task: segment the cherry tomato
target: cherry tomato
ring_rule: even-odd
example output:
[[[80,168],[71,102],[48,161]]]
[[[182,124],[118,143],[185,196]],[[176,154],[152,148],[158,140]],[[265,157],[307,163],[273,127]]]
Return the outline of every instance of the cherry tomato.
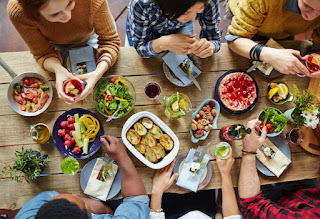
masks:
[[[24,83],[25,85],[29,85],[30,84],[30,80],[26,78],[25,80],[24,78]]]
[[[37,88],[35,89],[39,88],[39,85],[36,81],[34,84],[34,88]]]
[[[273,133],[274,132],[274,128],[272,126],[269,130],[270,133]]]
[[[264,126],[263,125],[263,124],[259,126],[260,128],[260,130],[262,130]]]
[[[41,97],[42,93],[43,92],[40,92],[36,95],[39,97]]]
[[[111,101],[113,97],[110,95],[108,95],[107,98],[110,102]]]
[[[32,102],[36,104],[38,101],[38,99],[37,98],[33,98],[32,101]]]
[[[112,83],[116,83],[114,82],[118,79],[116,78],[111,78],[110,81]]]
[[[26,111],[26,105],[21,105],[20,108],[20,110],[25,111]]]
[[[260,120],[260,124],[263,124],[264,122],[264,120]]]
[[[104,93],[103,96],[104,97],[108,94]]]
[[[266,125],[267,129],[271,130],[270,129],[272,128],[272,124],[271,123],[267,123]]]

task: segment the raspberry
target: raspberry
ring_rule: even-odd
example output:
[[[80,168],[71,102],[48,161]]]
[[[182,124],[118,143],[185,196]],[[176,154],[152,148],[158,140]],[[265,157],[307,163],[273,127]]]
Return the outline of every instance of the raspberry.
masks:
[[[214,101],[210,101],[209,104],[210,107],[213,108],[215,107],[215,102]]]
[[[213,122],[211,119],[209,122],[212,126]]]

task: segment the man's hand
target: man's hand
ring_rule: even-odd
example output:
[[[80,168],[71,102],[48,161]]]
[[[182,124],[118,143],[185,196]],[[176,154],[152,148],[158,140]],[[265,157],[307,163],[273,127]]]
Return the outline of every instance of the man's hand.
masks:
[[[228,175],[231,173],[231,169],[233,165],[234,161],[233,155],[230,156],[230,157],[224,160],[219,158],[216,155],[215,158],[216,156],[217,165],[221,175],[223,176]]]
[[[247,127],[251,129],[251,133],[248,135],[242,140],[243,144],[243,149],[247,151],[254,152],[256,152],[257,149],[260,148],[263,143],[264,143],[266,136],[267,133],[266,126],[263,127],[261,134],[261,136],[258,136],[255,131],[256,131],[257,126],[256,125],[260,124],[260,120],[256,119],[248,122]]]
[[[124,147],[123,143],[117,138],[113,136],[109,135],[105,135],[100,137],[100,140],[109,157],[119,163],[122,159],[126,159],[126,157],[128,157],[126,150]]]
[[[172,175],[172,173],[176,160],[174,160],[171,164],[161,169],[157,170],[154,176],[153,181],[152,193],[161,193],[161,195],[169,188],[177,177],[178,175],[178,173],[176,173]]]
[[[291,49],[277,49],[266,47],[264,47],[261,52],[261,60],[265,61],[267,63],[271,64],[275,69],[284,74],[291,74],[296,75],[294,74],[301,73],[306,75],[310,74],[307,68],[301,63],[302,58],[299,51]]]
[[[196,41],[190,46],[190,51],[201,58],[206,58],[210,56],[214,53],[215,49],[215,45],[211,42],[204,38],[201,39]]]
[[[170,34],[172,35],[168,35],[161,37],[161,39],[163,50],[168,50],[181,55],[187,54],[191,47],[190,47],[192,43],[193,43],[197,40],[193,38],[195,37],[195,35],[179,34]]]

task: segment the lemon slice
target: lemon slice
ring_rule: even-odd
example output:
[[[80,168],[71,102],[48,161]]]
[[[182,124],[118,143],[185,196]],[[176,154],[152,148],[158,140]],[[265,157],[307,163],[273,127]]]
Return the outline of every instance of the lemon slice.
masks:
[[[74,89],[75,89],[75,87],[70,81],[66,84],[65,89],[65,93],[67,94]]]
[[[289,91],[288,87],[286,85],[282,83],[278,84],[278,86],[279,90],[277,92],[279,95],[280,96],[284,99],[286,99],[287,95],[288,95]],[[269,93],[270,95],[270,92]]]
[[[179,111],[180,107],[179,109],[179,101],[178,100],[174,102],[171,107],[173,108],[171,109],[175,112]]]
[[[180,99],[179,102],[179,107],[184,111],[186,111],[188,107],[188,104],[186,100],[182,99]]]
[[[275,87],[271,89],[268,94],[269,94],[269,99],[270,99],[281,89],[279,87]]]

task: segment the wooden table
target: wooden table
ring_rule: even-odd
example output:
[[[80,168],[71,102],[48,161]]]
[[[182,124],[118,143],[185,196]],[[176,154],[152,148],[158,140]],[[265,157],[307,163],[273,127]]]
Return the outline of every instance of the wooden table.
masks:
[[[49,154],[50,163],[43,173],[53,175],[41,177],[30,183],[17,183],[4,178],[0,182],[0,209],[14,209],[22,207],[27,201],[41,191],[54,190],[61,192],[68,192],[83,195],[79,182],[80,172],[72,177],[64,175],[60,169],[61,161],[65,158],[56,149],[52,141],[43,145],[36,144],[29,136],[29,125],[42,122],[47,124],[52,129],[55,120],[65,111],[77,107],[88,109],[93,112],[104,122],[105,118],[95,109],[91,95],[83,101],[72,105],[65,104],[63,100],[58,99],[55,89],[52,103],[45,113],[35,117],[23,117],[17,114],[12,110],[7,101],[7,91],[11,78],[1,67],[0,72],[1,81],[0,86],[0,169],[2,169],[5,163],[12,163],[11,159],[14,157],[14,152],[22,147],[35,149]],[[120,137],[121,129],[128,117],[142,110],[150,111],[162,119],[176,134],[180,141],[179,155],[199,145],[191,142],[189,130],[191,118],[191,113],[178,121],[171,121],[165,117],[162,107],[159,102],[148,101],[145,96],[144,91],[145,84],[150,81],[157,81],[161,86],[163,95],[170,95],[178,91],[184,93],[190,97],[195,110],[203,100],[214,97],[215,82],[227,70],[247,70],[251,64],[249,60],[232,53],[226,44],[222,44],[221,51],[209,58],[203,60],[203,72],[199,80],[203,91],[199,92],[195,86],[184,88],[176,87],[165,78],[162,72],[162,62],[161,57],[146,59],[141,59],[133,48],[122,48],[117,62],[107,74],[125,75],[130,80],[136,89],[137,99],[136,104],[129,116],[121,119],[113,120],[108,123],[103,122],[105,133]],[[267,177],[260,174],[261,184],[268,184],[277,182],[292,181],[320,177],[320,166],[319,157],[308,153],[298,146],[291,146],[292,162],[280,178]],[[215,144],[219,142],[219,129],[224,126],[239,123],[246,124],[248,120],[256,118],[259,112],[267,106],[272,105],[266,97],[267,84],[272,80],[264,77],[261,73],[255,71],[252,75],[258,83],[260,95],[257,105],[251,112],[236,116],[222,112],[218,119],[218,130],[212,130],[206,141],[199,143],[203,145],[210,141]],[[54,75],[42,71],[29,52],[16,52],[14,53],[0,53],[0,57],[15,71],[19,73],[26,71],[34,71],[47,76],[54,87],[55,86]],[[144,165],[128,152],[143,180],[147,190],[150,194],[154,171]],[[309,79],[284,75],[279,78],[289,84],[289,89],[293,89],[292,85],[296,83],[301,90],[308,87]],[[214,160],[212,160],[213,170],[213,177],[206,189],[221,188],[220,174]],[[232,177],[234,185],[237,186],[241,159],[236,159],[232,169]],[[241,158],[242,141],[235,141],[232,145],[235,158]],[[285,48],[305,48],[308,42],[291,42],[282,43]],[[90,160],[95,157],[101,157],[103,153],[101,148],[94,156],[79,162],[82,167]],[[174,185],[167,192],[185,193],[185,190]],[[287,103],[278,107],[282,111],[293,107],[293,103]]]

